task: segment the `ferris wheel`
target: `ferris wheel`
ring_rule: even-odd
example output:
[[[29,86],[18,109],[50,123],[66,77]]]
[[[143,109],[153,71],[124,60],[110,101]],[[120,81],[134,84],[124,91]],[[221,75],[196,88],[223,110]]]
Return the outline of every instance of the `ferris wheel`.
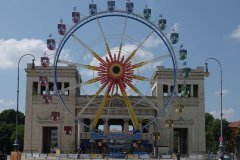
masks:
[[[56,91],[66,110],[79,122],[79,118],[90,105],[98,104],[98,109],[94,121],[89,125],[83,124],[91,129],[95,129],[98,122],[103,113],[108,114],[114,100],[117,98],[121,100],[126,108],[133,125],[134,130],[140,130],[139,120],[135,113],[133,103],[130,97],[137,96],[150,107],[156,110],[157,115],[143,127],[147,127],[162,115],[170,105],[172,100],[175,95],[177,83],[178,65],[178,60],[185,61],[187,54],[186,50],[181,47],[179,51],[177,44],[179,40],[179,34],[171,27],[167,32],[167,21],[162,15],[157,21],[157,23],[151,21],[152,10],[146,6],[141,14],[134,13],[134,2],[126,1],[126,7],[122,10],[116,8],[115,1],[111,0],[107,2],[106,11],[98,11],[97,4],[93,2],[89,5],[89,16],[82,16],[75,7],[72,12],[72,26],[66,25],[62,19],[58,25],[58,32],[62,39],[58,44],[52,36],[47,40],[48,49],[56,51],[54,58],[53,69],[54,75],[54,83],[58,84],[58,76],[57,72],[59,67],[63,65],[73,65],[77,67],[82,79],[75,86],[70,86],[65,90],[74,90],[80,87],[81,93],[86,96],[88,102],[85,104],[77,115],[71,112],[60,91]],[[164,102],[163,106],[159,106],[148,99],[147,96],[151,96],[151,90],[152,74],[155,72],[158,65],[165,66],[172,69],[172,88],[170,94]],[[190,71],[185,69],[184,75],[189,74]],[[179,59],[175,52],[179,53]],[[184,92],[188,92],[183,86]]]

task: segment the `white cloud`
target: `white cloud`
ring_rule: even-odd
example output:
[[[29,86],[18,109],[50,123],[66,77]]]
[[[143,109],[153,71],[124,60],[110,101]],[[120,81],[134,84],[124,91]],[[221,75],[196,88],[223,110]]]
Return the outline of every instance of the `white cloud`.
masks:
[[[232,38],[238,40],[240,40],[240,25],[238,25],[236,29],[233,30],[230,36]]]
[[[1,112],[6,109],[15,109],[14,106],[16,105],[14,101],[12,100],[10,100],[0,99],[0,112]]]
[[[133,61],[137,62],[141,62],[146,60],[151,59],[154,57],[152,53],[147,50],[144,50],[140,48],[135,55],[133,59]],[[123,46],[122,50],[125,51],[125,54],[128,55],[133,52],[133,50],[137,48],[138,47],[134,44],[127,44]],[[128,56],[125,56],[125,60],[126,58]]]
[[[162,42],[160,38],[155,34],[152,34],[146,41],[143,46],[147,48],[152,48],[157,47],[162,44]]]
[[[222,95],[225,96],[229,94],[229,90],[223,89],[222,91]],[[220,96],[220,90],[219,90],[214,93],[215,94]]]
[[[226,109],[223,109],[223,118],[228,119],[232,118],[234,116],[235,110],[236,109],[230,108]],[[211,111],[210,114],[211,114],[216,118],[220,118],[220,109],[219,107],[219,111]]]
[[[3,69],[16,68],[18,64],[18,61],[21,56],[25,54],[32,54],[35,56],[36,60],[36,64],[38,65],[40,64],[39,59],[40,57],[44,55],[44,53],[48,50],[46,44],[47,43],[42,40],[36,39],[27,39],[27,38],[20,40],[13,39],[3,40],[5,39],[0,39],[0,68]],[[26,67],[26,63],[31,63],[31,57],[26,57],[21,60],[20,66]],[[50,53],[50,51],[47,52]]]

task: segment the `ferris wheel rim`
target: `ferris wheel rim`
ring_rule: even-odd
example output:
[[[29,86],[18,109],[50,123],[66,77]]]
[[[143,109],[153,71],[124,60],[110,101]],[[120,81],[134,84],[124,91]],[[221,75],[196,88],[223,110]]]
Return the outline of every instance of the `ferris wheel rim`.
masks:
[[[107,10],[105,11],[97,12],[84,18],[77,24],[76,24],[70,28],[62,38],[57,49],[54,57],[53,70],[53,72],[54,82],[56,86],[58,81],[57,76],[58,60],[61,52],[65,44],[68,40],[77,30],[91,22],[97,19],[105,18],[110,17],[123,17],[131,19],[139,22],[146,26],[151,30],[158,35],[158,36],[164,43],[171,57],[172,64],[173,70],[173,88],[169,97],[157,115],[156,117],[151,120],[145,125],[141,127],[144,128],[148,128],[148,126],[157,120],[161,115],[161,114],[165,112],[172,100],[173,99],[176,88],[177,80],[177,73],[178,67],[177,60],[175,52],[171,43],[166,36],[154,23],[140,15],[135,13],[130,13],[126,11],[120,10],[115,10],[111,11]],[[80,122],[80,121],[78,117],[74,114],[71,111],[68,107],[59,91],[57,91],[57,94],[64,106],[71,115],[79,122]],[[86,126],[90,128],[90,127],[85,124],[85,123],[81,122],[82,123]]]

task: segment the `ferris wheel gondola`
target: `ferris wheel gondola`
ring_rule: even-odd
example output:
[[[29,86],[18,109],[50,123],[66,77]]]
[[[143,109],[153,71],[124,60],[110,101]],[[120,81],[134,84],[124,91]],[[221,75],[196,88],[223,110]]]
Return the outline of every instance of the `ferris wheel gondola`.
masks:
[[[55,50],[56,48],[56,43],[55,39],[52,38],[52,36],[51,34],[47,40],[47,48],[50,50]]]

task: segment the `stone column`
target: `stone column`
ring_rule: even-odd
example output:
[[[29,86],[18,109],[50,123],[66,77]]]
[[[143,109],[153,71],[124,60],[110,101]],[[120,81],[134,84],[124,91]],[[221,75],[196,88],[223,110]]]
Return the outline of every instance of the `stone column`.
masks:
[[[190,97],[193,97],[193,84],[190,84]]]
[[[64,82],[61,82],[61,94],[65,95],[64,94],[64,91],[63,93],[64,89]]]
[[[124,120],[124,125],[123,129],[124,133],[128,133],[129,131],[129,119],[124,119],[123,122]]]

